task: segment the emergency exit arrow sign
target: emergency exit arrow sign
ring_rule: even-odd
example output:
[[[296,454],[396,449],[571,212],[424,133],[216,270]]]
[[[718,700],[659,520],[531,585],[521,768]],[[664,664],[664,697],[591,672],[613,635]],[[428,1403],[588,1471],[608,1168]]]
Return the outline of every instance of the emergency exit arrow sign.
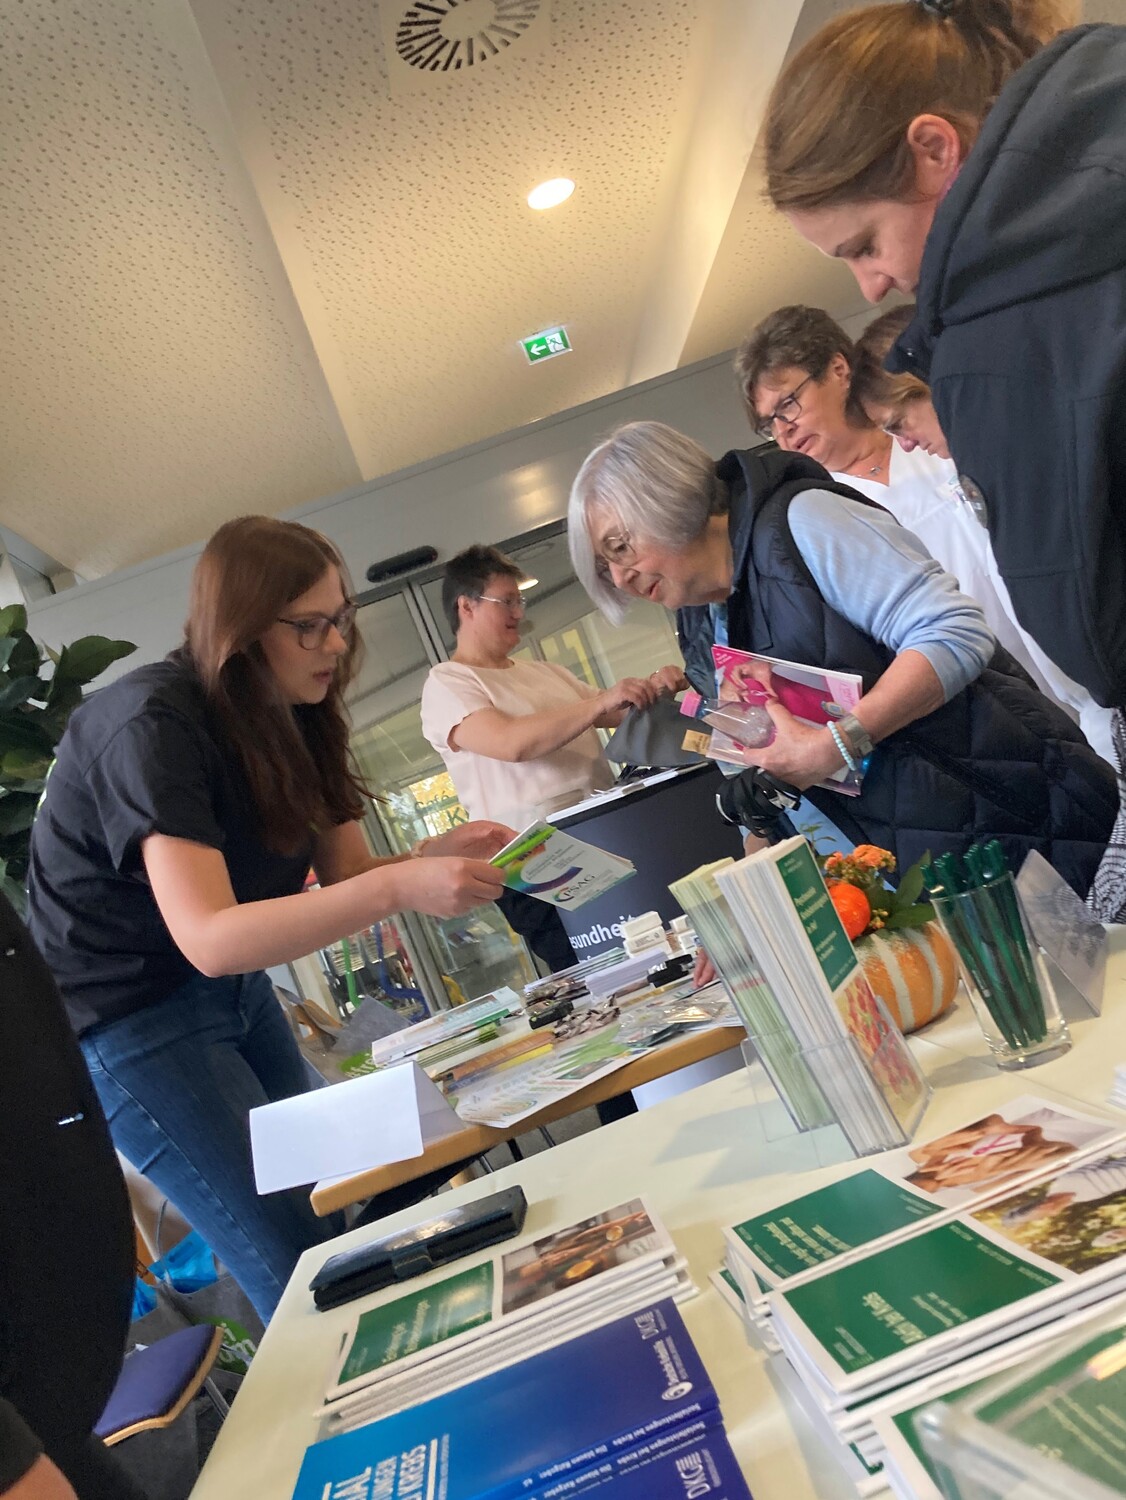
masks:
[[[521,345],[529,363],[534,364],[571,351],[571,347],[565,327],[559,326],[521,340]]]

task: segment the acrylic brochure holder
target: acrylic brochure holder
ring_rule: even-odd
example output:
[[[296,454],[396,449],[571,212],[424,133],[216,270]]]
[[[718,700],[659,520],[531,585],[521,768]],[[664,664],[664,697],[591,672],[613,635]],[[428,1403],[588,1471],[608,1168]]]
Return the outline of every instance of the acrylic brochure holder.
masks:
[[[759,1037],[749,1036],[741,1047],[755,1106],[754,1115],[764,1146],[791,1142],[805,1170],[908,1145],[932,1094],[901,1035],[889,1020],[887,1033],[876,1051],[868,1058],[852,1035],[803,1049],[789,1029]],[[905,1060],[911,1072],[910,1107],[895,1110],[883,1096],[877,1079],[904,1077]],[[842,1098],[842,1085],[848,1080],[862,1085],[861,1108],[849,1107]]]

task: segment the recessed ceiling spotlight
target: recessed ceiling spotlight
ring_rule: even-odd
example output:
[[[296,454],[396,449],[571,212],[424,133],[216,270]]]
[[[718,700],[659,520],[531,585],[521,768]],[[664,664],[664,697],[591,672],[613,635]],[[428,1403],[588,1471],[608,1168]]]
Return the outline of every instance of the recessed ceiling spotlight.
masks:
[[[539,584],[539,579],[535,577],[527,577],[516,585],[519,591],[524,592],[532,589]]]
[[[531,208],[542,211],[556,206],[567,200],[575,190],[575,183],[569,178],[561,177],[548,180],[535,187],[527,196],[527,202]]]

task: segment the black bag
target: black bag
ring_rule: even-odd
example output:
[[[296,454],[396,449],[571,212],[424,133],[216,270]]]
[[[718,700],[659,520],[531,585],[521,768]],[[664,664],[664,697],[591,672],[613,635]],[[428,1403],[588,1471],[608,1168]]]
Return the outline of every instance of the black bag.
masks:
[[[611,737],[606,747],[607,757],[620,764],[665,769],[699,764],[707,760],[706,756],[683,748],[683,741],[688,730],[700,727],[691,719],[682,714],[676,701],[662,696],[646,709],[631,708]]]

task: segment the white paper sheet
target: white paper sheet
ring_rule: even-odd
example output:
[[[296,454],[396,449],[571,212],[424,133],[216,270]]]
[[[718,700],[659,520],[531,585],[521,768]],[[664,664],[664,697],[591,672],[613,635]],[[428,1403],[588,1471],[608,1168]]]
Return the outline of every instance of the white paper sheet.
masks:
[[[257,1189],[260,1194],[350,1175],[379,1166],[420,1156],[426,1143],[463,1127],[437,1088],[414,1063],[407,1063],[251,1110],[250,1131]]]

